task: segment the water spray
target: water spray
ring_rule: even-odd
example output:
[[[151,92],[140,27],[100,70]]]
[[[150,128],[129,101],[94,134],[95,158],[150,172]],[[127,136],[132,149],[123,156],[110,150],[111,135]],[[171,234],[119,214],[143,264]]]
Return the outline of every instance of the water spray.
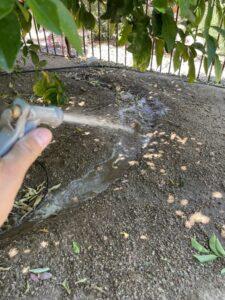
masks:
[[[28,132],[42,124],[48,125],[53,128],[60,126],[63,122],[79,124],[84,124],[95,127],[98,126],[106,128],[112,130],[121,130],[125,131],[129,133],[133,133],[133,129],[129,127],[118,124],[113,123],[106,120],[101,120],[95,117],[85,116],[81,114],[77,114],[69,113],[65,112],[60,108],[53,106],[48,107],[36,105],[31,105],[27,104],[24,100],[20,99],[16,99],[13,103],[13,105],[5,110],[3,112],[0,117],[0,157],[4,156],[13,146],[14,144]]]

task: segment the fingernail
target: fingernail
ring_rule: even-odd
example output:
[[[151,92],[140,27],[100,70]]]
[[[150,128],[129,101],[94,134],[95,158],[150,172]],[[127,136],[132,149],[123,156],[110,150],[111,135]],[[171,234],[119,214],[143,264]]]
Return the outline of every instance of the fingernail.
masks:
[[[49,143],[51,142],[52,136],[51,132],[47,129],[43,128],[39,128],[39,129],[34,130],[33,135],[36,141],[40,146],[42,149],[46,148]]]

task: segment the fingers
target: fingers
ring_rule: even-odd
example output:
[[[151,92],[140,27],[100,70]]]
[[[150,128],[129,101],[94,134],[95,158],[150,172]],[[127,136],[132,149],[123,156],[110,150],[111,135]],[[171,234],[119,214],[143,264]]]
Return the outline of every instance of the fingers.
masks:
[[[34,130],[28,134],[18,142],[15,145],[10,152],[1,159],[0,160],[0,227],[6,219],[8,215],[12,209],[15,198],[21,185],[25,175],[28,169],[49,143],[51,142],[52,136],[51,132],[47,129],[43,128],[39,128]]]
[[[38,128],[29,133],[25,137],[18,141],[12,149],[7,155],[3,157],[2,161],[3,167],[3,173],[22,181],[25,174],[31,165],[51,141],[52,137],[52,133],[48,129],[42,128]]]

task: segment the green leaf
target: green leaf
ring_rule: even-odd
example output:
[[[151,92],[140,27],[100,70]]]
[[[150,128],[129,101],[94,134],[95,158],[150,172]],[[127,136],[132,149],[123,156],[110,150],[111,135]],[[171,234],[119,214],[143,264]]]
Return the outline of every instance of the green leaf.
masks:
[[[21,45],[20,42],[20,28],[19,23],[15,14],[16,13],[11,13],[4,18],[0,20],[0,68],[1,68],[6,71],[11,71],[12,69]]]
[[[222,71],[222,66],[220,61],[218,55],[216,55],[214,63],[215,74],[216,78],[216,82],[219,83],[221,81]],[[222,250],[223,254],[223,256],[225,256],[225,252],[223,248],[220,248]],[[219,241],[218,239],[218,241],[220,245],[219,247],[221,246],[222,247]],[[218,248],[217,250],[219,250]]]
[[[27,10],[28,14],[28,20],[25,18],[23,13],[19,10],[18,12],[17,10],[18,17],[22,31],[22,36],[25,37],[28,32],[30,32],[32,24],[31,25],[32,21],[32,17],[31,15]]]
[[[16,3],[20,10],[22,14],[25,19],[26,22],[29,22],[30,16],[30,14],[28,10],[21,4],[19,4],[21,3],[17,1]]]
[[[38,66],[39,62],[39,58],[36,52],[32,51],[30,51],[31,58],[32,62],[35,66]]]
[[[166,10],[168,6],[168,1],[166,0],[153,0],[153,4],[152,2],[154,8],[156,8],[159,12],[164,13],[165,13]]]
[[[63,33],[68,39],[71,45],[76,49],[78,53],[82,54],[81,42],[77,30],[76,25],[71,14],[60,0],[28,0],[26,1],[32,10],[36,19],[38,23],[42,25],[49,30],[54,32],[59,35]]]
[[[213,254],[203,255],[199,255],[195,254],[194,256],[200,263],[204,263],[213,261],[217,259],[218,258],[217,256]]]
[[[50,271],[50,268],[46,267],[47,268],[42,268],[30,269],[29,271],[30,273],[39,274]]]
[[[223,16],[223,9],[221,4],[222,4],[220,0],[216,0],[214,5],[216,6],[216,11],[219,19],[221,19]],[[223,3],[225,2],[223,1],[222,1]]]
[[[62,3],[58,0],[53,0],[58,3],[57,4],[58,11],[60,22],[60,27],[65,36],[67,37],[72,47],[73,46],[79,54],[82,54],[82,50],[80,38],[78,34],[76,26],[72,16]]]
[[[173,59],[174,69],[175,73],[180,67],[181,63],[181,59],[180,54],[181,54],[179,48],[176,48],[175,52],[174,53]]]
[[[33,44],[29,47],[29,50],[31,50],[37,53],[40,49],[39,45]]]
[[[176,23],[174,19],[172,10],[170,8],[166,13],[162,15],[162,31],[161,36],[164,40],[166,44],[166,48],[168,52],[171,52],[173,49],[175,42],[177,32],[177,28]]]
[[[80,7],[79,0],[73,0],[72,3],[71,9],[74,16],[76,16],[77,12],[78,12]]]
[[[160,37],[162,32],[162,14],[160,13],[155,9],[153,9],[152,16],[152,27],[153,35],[156,37]]]
[[[186,18],[190,21],[193,22],[195,21],[195,16],[192,11],[190,5],[190,1],[188,0],[180,0],[178,1],[180,9],[180,13],[181,17]]]
[[[188,79],[190,83],[194,82],[194,81],[196,77],[195,72],[195,68],[194,59],[191,55],[188,60],[189,71],[188,72]]]
[[[132,32],[132,25],[130,23],[126,22],[123,25],[123,26],[121,30],[118,42],[118,46],[123,46],[127,43],[128,39],[128,35]]]
[[[205,74],[207,75],[208,73],[208,58],[206,57],[205,56],[203,62]]]
[[[13,9],[15,2],[15,0],[1,0],[0,3],[0,19],[1,19],[8,15]]]
[[[80,254],[80,248],[79,244],[75,241],[72,242],[72,247],[73,253],[77,255],[78,254]]]
[[[212,234],[211,238],[210,236],[209,245],[211,250],[216,256],[220,257],[221,255],[217,249],[217,242],[218,240],[215,234]]]
[[[93,13],[88,12],[85,7],[83,3],[82,3],[77,15],[76,16],[76,22],[79,28],[80,27],[84,27],[86,29],[90,30],[94,29],[95,25],[95,17],[91,14]]]
[[[223,29],[217,26],[212,26],[210,27],[214,29],[224,38],[225,38],[225,29]]]
[[[191,57],[192,55],[194,59],[197,55],[197,53],[194,47],[193,46],[192,44],[191,47],[190,45],[188,50],[191,52]]]
[[[145,41],[145,43],[142,43],[142,45],[140,51],[141,52],[133,52],[133,55],[134,67],[138,68],[142,71],[145,71],[149,65],[150,61],[152,45],[152,42],[150,38],[146,36]],[[143,40],[141,41],[143,42]]]
[[[75,285],[82,283],[86,283],[88,280],[88,278],[83,278],[79,279],[79,280],[75,282]]]
[[[192,238],[191,241],[191,243],[192,247],[200,253],[204,254],[208,254],[211,252],[199,243],[197,242],[196,238]]]
[[[213,252],[218,256],[223,257],[225,257],[225,251],[221,244],[219,240],[216,236],[217,235],[213,234],[210,239],[210,247]]]
[[[28,53],[28,47],[25,45],[22,50],[23,56],[26,57],[27,57]]]
[[[204,28],[204,33],[205,37],[207,37],[209,32],[209,29],[211,24],[213,13],[213,6],[212,1],[208,1],[208,7],[207,14],[205,19]]]
[[[157,66],[160,66],[162,62],[164,51],[164,41],[161,39],[156,39],[155,42],[155,50],[156,56]]]
[[[221,271],[221,275],[225,275],[225,269],[224,267]]]
[[[43,27],[44,27],[55,33],[59,35],[62,33],[61,30],[60,24],[58,11],[57,0],[47,0],[49,1],[43,0],[26,0],[27,3],[32,10],[33,13],[38,23],[43,25]]]
[[[217,46],[217,42],[215,38],[210,35],[208,35],[206,41],[207,48],[208,62],[209,67],[215,58]]]
[[[66,291],[69,296],[71,294],[71,290],[69,286],[69,284],[67,280],[68,279],[65,279],[62,284],[63,287]]]
[[[191,45],[196,49],[200,50],[203,54],[205,53],[205,49],[204,45],[198,42],[196,42]]]
[[[178,33],[183,44],[185,43],[185,40],[186,36],[183,30],[179,28],[178,29]]]
[[[46,66],[47,64],[47,60],[41,60],[39,63],[39,67],[42,68]]]
[[[195,11],[195,24],[197,27],[202,20],[204,16],[205,12],[206,5],[205,4],[205,0],[199,0],[198,5]]]

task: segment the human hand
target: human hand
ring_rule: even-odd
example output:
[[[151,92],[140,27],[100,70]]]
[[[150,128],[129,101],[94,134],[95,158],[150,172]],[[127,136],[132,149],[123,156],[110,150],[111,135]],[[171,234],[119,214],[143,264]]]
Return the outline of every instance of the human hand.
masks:
[[[25,175],[29,168],[36,159],[52,140],[52,134],[50,130],[43,128],[39,128],[34,130],[29,133],[16,143],[7,155],[0,159],[0,226],[5,222],[13,206],[15,198],[19,190],[24,179]]]

